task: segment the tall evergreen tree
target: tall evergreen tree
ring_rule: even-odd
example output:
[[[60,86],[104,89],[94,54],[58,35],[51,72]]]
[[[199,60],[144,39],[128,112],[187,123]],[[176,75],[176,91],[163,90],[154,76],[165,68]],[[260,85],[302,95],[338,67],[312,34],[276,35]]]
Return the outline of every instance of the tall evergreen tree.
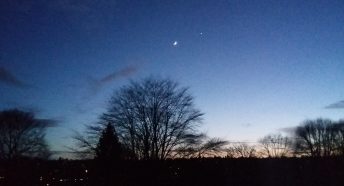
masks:
[[[119,160],[121,156],[121,146],[119,142],[114,128],[111,123],[108,123],[104,129],[103,130],[99,139],[99,141],[96,148],[96,159],[105,160]]]

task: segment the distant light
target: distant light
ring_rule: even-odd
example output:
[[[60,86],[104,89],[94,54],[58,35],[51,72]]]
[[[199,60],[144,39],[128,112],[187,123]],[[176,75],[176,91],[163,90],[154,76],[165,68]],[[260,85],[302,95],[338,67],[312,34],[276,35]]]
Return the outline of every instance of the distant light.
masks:
[[[85,169],[85,173],[88,173],[88,171],[89,170]]]
[[[178,45],[178,41],[174,41],[173,44],[173,46],[177,46]]]
[[[63,182],[63,179],[58,180],[61,182]]]
[[[200,32],[200,35],[203,35],[203,32]]]

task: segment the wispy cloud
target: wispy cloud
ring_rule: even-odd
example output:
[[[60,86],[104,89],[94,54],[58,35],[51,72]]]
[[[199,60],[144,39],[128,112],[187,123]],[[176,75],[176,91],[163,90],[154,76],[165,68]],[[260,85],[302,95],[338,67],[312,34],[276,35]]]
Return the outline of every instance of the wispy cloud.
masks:
[[[29,88],[30,86],[30,85],[19,79],[12,73],[3,67],[0,67],[0,83],[7,84],[7,85],[19,88]]]
[[[298,126],[293,126],[291,127],[286,127],[278,129],[279,132],[281,132],[291,135],[292,133],[293,135],[295,131],[297,127]]]
[[[100,81],[102,83],[107,83],[122,77],[127,77],[131,75],[137,71],[137,67],[131,66],[125,68],[120,70],[121,71],[117,71],[105,76],[106,77],[101,78]]]
[[[103,87],[112,82],[121,78],[124,78],[129,77],[134,74],[138,71],[138,67],[134,66],[129,66],[117,71],[115,71],[110,74],[104,76],[98,79],[93,78],[89,78],[89,84],[93,95],[97,94]]]
[[[43,125],[47,127],[56,127],[63,121],[56,119],[37,119],[38,122]]]
[[[327,109],[343,109],[344,107],[344,100],[340,100],[342,101],[339,101],[335,103],[333,103],[325,107]]]
[[[240,126],[247,128],[251,127],[253,125],[250,123],[244,123]]]
[[[14,108],[24,111],[29,112],[36,114],[41,114],[43,111],[43,109],[42,109],[37,106],[33,104],[29,104],[22,102],[24,101],[14,100],[5,100],[0,103],[2,103],[1,105],[5,108],[11,109]]]
[[[88,77],[86,87],[84,87],[86,92],[85,93],[80,99],[77,104],[76,103],[74,110],[75,108],[76,113],[81,114],[83,114],[95,108],[95,105],[98,105],[103,106],[103,103],[93,103],[94,99],[93,98],[106,87],[110,84],[115,81],[133,76],[139,69],[139,66],[135,65],[131,65],[121,69],[113,71],[112,73],[99,77],[101,78]],[[92,102],[92,105],[90,109],[90,102]]]

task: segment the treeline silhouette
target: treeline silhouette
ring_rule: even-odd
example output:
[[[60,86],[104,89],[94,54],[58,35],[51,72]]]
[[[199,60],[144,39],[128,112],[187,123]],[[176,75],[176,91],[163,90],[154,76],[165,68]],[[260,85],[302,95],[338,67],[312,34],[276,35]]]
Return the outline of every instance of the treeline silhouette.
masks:
[[[175,82],[168,79],[157,79],[151,77],[138,81],[133,81],[114,93],[109,102],[107,110],[99,116],[99,122],[88,125],[83,133],[79,133],[73,136],[76,146],[72,152],[78,160],[68,160],[61,158],[57,160],[48,159],[52,153],[45,138],[46,132],[53,125],[53,121],[38,118],[32,113],[14,109],[0,111],[0,185],[179,185],[342,185],[344,177],[344,121],[333,121],[326,119],[307,120],[291,130],[289,135],[275,134],[270,134],[261,138],[256,145],[240,142],[231,142],[215,137],[210,137],[198,130],[204,113],[194,107],[194,99],[188,92],[188,88],[181,87]]]
[[[282,186],[299,185],[305,186],[342,185],[344,181],[344,162],[342,158],[326,157],[317,158],[307,157],[302,158],[266,158],[262,159],[256,158],[202,158],[158,160],[132,160],[99,162],[95,160],[77,160],[69,161],[67,160],[33,161],[1,162],[0,172],[5,179],[0,179],[0,185],[111,185],[219,185],[242,185],[246,186],[252,185],[273,186],[278,185]]]

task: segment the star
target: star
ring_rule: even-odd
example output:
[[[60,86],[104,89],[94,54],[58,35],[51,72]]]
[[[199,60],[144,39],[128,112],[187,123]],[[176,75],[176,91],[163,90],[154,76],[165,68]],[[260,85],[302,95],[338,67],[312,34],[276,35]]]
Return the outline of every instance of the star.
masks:
[[[178,45],[178,41],[174,41],[172,45],[175,47]]]

